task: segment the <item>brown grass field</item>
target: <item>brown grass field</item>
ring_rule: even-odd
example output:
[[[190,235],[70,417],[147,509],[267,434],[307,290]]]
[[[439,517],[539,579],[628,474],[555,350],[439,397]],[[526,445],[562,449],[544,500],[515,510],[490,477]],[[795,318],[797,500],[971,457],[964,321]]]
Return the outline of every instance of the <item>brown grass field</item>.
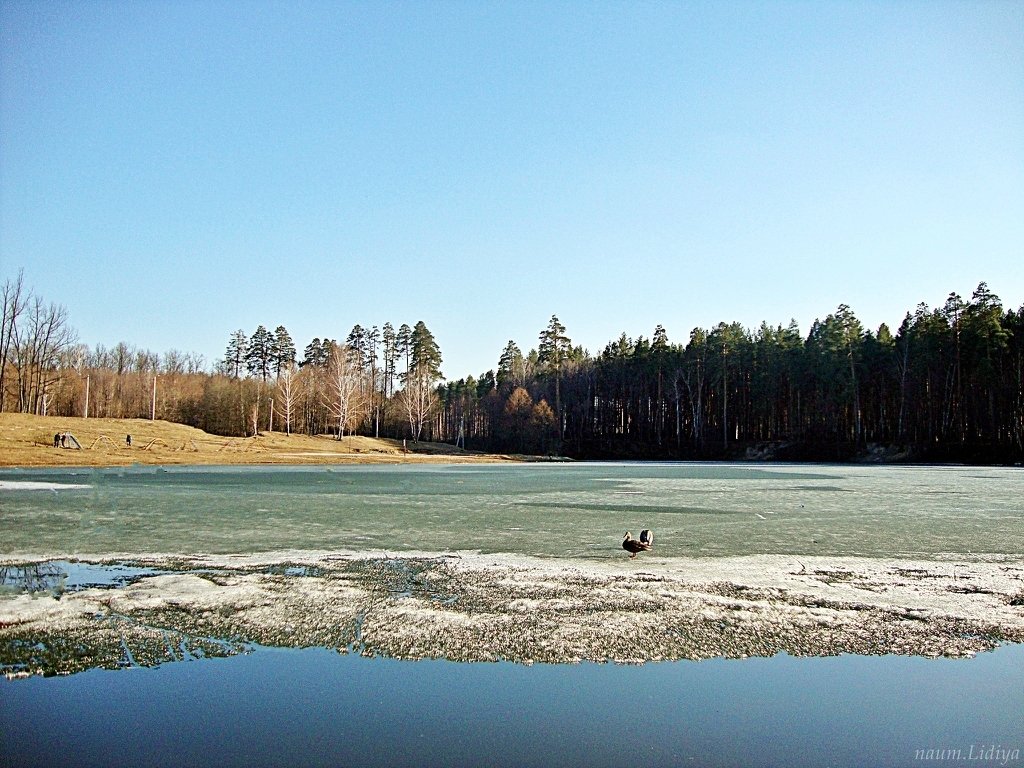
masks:
[[[523,458],[466,451],[447,444],[409,441],[406,453],[400,440],[351,436],[340,441],[331,436],[312,436],[269,432],[246,438],[216,436],[188,426],[158,420],[61,417],[0,413],[0,467],[115,466],[137,464],[169,465],[204,464],[328,464],[426,462],[480,462],[515,461]],[[54,434],[68,432],[76,438],[82,448],[53,448]],[[126,437],[131,434],[132,447],[126,445]]]

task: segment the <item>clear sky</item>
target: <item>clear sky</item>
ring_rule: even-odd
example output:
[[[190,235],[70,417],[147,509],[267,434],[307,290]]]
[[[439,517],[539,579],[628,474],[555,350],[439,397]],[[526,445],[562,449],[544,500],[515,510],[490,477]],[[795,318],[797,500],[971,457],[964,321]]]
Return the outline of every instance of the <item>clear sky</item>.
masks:
[[[202,353],[210,364],[223,355],[232,331],[286,325],[300,350],[315,336],[345,338],[353,326],[425,322],[440,344],[449,380],[492,369],[509,338],[528,351],[555,313],[573,341],[596,353],[621,333],[649,336],[660,322],[672,341],[685,342],[692,327],[735,321],[752,328],[796,319],[803,331],[845,302],[868,328],[894,327],[921,301],[940,307],[952,290],[967,298],[982,280],[1012,309],[1024,305],[1024,2],[594,2],[282,2],[183,0],[57,2],[0,0],[0,283],[24,267],[26,282],[47,300],[65,305],[83,343]]]

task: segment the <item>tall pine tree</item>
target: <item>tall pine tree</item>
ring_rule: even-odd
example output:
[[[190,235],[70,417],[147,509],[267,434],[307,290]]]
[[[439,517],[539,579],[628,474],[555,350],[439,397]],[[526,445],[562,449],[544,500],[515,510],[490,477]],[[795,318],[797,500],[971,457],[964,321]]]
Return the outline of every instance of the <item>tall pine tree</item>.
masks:
[[[539,339],[538,358],[541,365],[554,374],[555,380],[555,413],[558,420],[558,430],[559,438],[563,437],[563,430],[564,420],[562,415],[560,390],[563,367],[571,352],[571,341],[567,335],[565,326],[561,324],[556,315],[552,315],[547,328],[540,333]]]
[[[231,335],[225,354],[224,364],[226,372],[233,378],[238,378],[241,376],[242,368],[246,361],[248,350],[248,338],[243,330],[239,329]]]
[[[253,376],[259,376],[265,383],[269,377],[273,365],[275,340],[273,334],[266,329],[263,325],[259,325],[249,341],[249,346],[246,356],[246,362],[249,372]]]
[[[283,325],[279,325],[274,332],[274,342],[272,351],[273,359],[273,365],[276,376],[280,377],[283,371],[296,362],[296,348],[290,335]]]

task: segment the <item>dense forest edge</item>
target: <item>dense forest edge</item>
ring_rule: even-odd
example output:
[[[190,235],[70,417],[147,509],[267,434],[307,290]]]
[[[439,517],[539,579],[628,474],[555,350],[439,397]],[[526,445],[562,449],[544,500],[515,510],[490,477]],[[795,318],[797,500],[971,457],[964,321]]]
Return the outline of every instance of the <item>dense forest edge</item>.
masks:
[[[284,325],[228,334],[224,357],[208,366],[202,356],[173,350],[159,354],[120,343],[111,348],[80,344],[63,306],[47,302],[26,286],[22,273],[0,286],[0,411],[80,417],[161,419],[225,436],[251,436],[266,432],[351,435],[449,443],[469,450],[565,456],[579,459],[948,462],[1018,465],[1024,457],[1024,308],[1007,311],[983,281],[968,301],[952,292],[940,309],[921,304],[907,313],[895,333],[886,325],[866,330],[846,304],[813,325],[805,337],[795,323],[749,329],[735,322],[691,330],[686,342],[673,342],[660,324],[649,338],[622,335],[595,354],[575,344],[554,314],[527,352],[511,339],[500,353],[495,370],[453,381],[443,380],[441,347],[424,322],[368,328],[356,324],[345,339],[314,338],[299,352]]]

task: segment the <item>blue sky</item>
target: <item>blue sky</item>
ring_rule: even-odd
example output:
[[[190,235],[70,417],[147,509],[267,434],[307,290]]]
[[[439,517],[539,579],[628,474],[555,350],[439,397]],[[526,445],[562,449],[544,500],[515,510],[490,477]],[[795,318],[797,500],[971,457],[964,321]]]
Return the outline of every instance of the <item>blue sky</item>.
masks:
[[[574,341],[595,353],[621,333],[648,336],[660,322],[672,341],[685,342],[692,328],[726,322],[809,325],[846,302],[867,327],[895,326],[920,302],[941,306],[950,290],[968,296],[983,279],[1009,308],[1024,302],[1024,2],[245,2],[2,2],[0,6],[0,282],[24,268],[27,282],[46,299],[65,305],[82,342],[202,353],[212,364],[235,330],[286,325],[300,349],[314,336],[344,338],[353,326],[424,322],[436,335],[450,380],[492,369],[509,338],[527,351],[555,313]]]

